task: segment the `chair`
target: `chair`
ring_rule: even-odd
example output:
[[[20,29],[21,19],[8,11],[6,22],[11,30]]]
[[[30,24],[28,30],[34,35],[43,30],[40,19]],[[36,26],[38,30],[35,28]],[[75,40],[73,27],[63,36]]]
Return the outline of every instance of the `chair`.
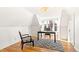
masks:
[[[19,30],[19,33],[21,41],[21,48],[23,51],[23,45],[26,43],[32,43],[32,46],[34,46],[34,40],[32,40],[32,37],[28,34],[24,34],[23,36]]]
[[[51,31],[51,29],[49,25],[47,29],[46,25],[45,24],[44,29],[44,31]],[[51,34],[49,33],[45,33],[45,37],[47,34],[51,39]]]

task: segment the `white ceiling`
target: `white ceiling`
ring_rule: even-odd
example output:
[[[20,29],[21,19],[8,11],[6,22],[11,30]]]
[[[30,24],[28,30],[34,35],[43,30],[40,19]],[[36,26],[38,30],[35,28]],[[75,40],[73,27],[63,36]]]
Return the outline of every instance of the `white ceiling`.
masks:
[[[41,12],[41,8],[43,7],[28,7],[24,8],[26,9],[34,14],[35,14],[41,17],[54,17],[61,16],[61,9],[63,8],[55,7],[48,7],[48,11],[46,12]]]
[[[66,12],[71,13],[75,12],[77,16],[78,15],[79,17],[79,8],[68,8],[54,7],[48,7],[48,12],[46,13],[44,13],[40,11],[41,7],[1,7],[0,10],[0,26],[20,26],[29,25],[32,19],[34,13],[35,14],[38,16],[39,16],[39,20],[40,22],[44,19],[49,19],[50,18],[51,19],[55,17],[56,17],[56,18],[61,17],[62,11],[62,10],[66,10],[63,12],[68,11]],[[28,11],[29,11],[29,12],[28,13]],[[67,13],[67,15],[68,15],[68,14]],[[60,18],[60,19],[61,19],[62,18]]]
[[[79,7],[48,7],[48,12],[44,13],[40,11],[42,10],[39,10],[43,7],[26,7],[24,8],[34,14],[38,15],[40,17],[57,17],[61,16],[62,10],[68,11],[66,12],[69,14],[73,14],[74,13],[78,15],[79,15]]]

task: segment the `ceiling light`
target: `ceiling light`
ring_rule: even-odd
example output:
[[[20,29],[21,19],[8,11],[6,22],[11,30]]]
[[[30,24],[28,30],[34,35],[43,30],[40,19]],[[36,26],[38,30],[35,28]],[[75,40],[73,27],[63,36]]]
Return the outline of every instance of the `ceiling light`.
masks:
[[[41,10],[41,12],[48,12],[48,7],[43,7],[39,10]]]

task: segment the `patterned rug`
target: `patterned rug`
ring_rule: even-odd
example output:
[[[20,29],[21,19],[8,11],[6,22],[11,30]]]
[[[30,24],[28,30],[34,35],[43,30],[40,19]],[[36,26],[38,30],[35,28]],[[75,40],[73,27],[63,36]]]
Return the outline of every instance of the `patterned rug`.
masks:
[[[56,51],[64,52],[64,50],[63,46],[59,40],[55,41],[57,42],[55,44],[53,40],[45,39],[41,39],[39,40],[34,40],[34,46],[41,47],[41,48],[45,48],[53,50],[58,50]]]

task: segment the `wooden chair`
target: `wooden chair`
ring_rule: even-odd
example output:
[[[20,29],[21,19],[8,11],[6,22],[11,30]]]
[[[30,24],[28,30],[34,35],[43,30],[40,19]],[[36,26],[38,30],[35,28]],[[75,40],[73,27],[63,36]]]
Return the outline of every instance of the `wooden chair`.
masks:
[[[50,31],[51,30],[49,25],[48,29],[45,24],[44,29],[44,31]],[[45,33],[45,36],[49,36],[51,39],[51,34],[49,33]]]
[[[19,33],[21,41],[21,48],[23,51],[23,45],[26,43],[32,43],[32,46],[34,46],[34,40],[32,40],[32,37],[28,34],[24,34],[23,36],[19,30]]]

